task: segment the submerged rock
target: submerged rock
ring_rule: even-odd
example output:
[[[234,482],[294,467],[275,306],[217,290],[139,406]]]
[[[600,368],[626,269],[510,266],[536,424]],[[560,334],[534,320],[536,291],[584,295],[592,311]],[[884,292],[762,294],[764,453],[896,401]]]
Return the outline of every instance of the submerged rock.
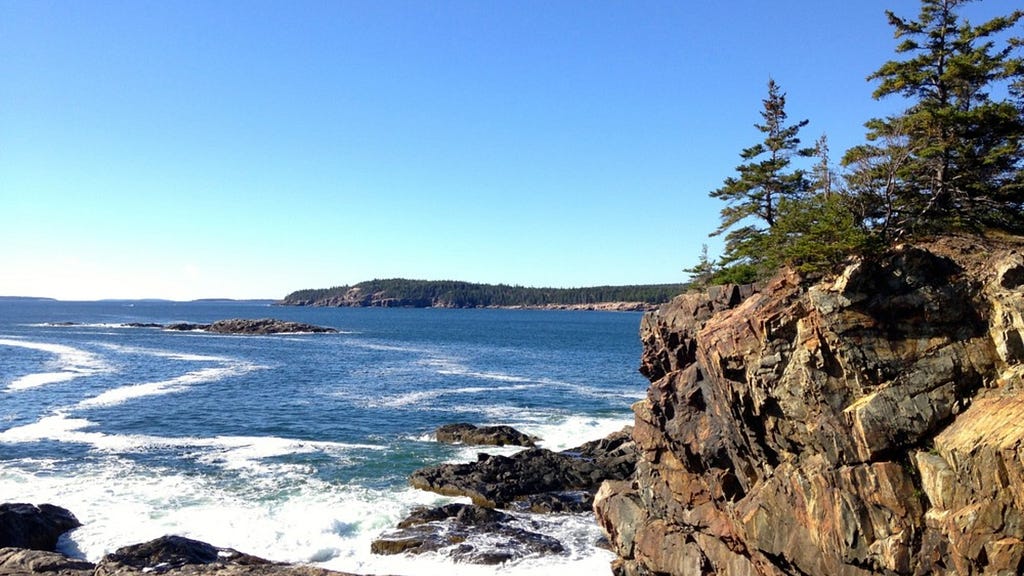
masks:
[[[438,552],[457,561],[478,564],[498,564],[526,557],[564,553],[564,547],[556,539],[515,525],[519,521],[512,515],[480,506],[461,504],[450,504],[436,508],[422,508],[416,510],[398,525],[397,529],[383,535],[372,543],[371,551],[376,554],[386,554]]]
[[[1024,243],[1014,240],[982,242],[971,238],[943,238],[924,245],[903,247],[881,261],[852,263],[839,277],[811,285],[792,273],[783,273],[764,286],[720,287],[707,294],[685,294],[642,320],[642,371],[651,381],[646,399],[636,404],[633,436],[641,455],[633,477],[603,484],[594,509],[618,557],[615,574],[828,575],[1021,574],[1024,570],[1024,294]]]
[[[436,430],[435,435],[438,442],[453,444],[457,443],[478,445],[513,446],[534,447],[538,438],[521,432],[510,426],[504,425],[479,427],[468,423],[455,423],[441,426]]]
[[[77,518],[66,509],[48,504],[35,505],[24,503],[0,503],[0,548],[11,547],[54,552],[60,535],[81,525]]]

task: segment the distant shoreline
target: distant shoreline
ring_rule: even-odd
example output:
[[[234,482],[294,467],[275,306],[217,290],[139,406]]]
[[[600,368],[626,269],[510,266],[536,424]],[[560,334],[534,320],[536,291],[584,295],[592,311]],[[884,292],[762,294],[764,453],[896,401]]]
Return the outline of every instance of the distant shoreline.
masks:
[[[652,310],[688,289],[686,284],[674,284],[607,286],[576,288],[537,288],[518,286],[481,284],[458,281],[436,281],[399,279],[365,281],[351,286],[341,286],[324,289],[309,289],[293,292],[277,303],[286,306],[338,307],[455,308],[635,311]]]

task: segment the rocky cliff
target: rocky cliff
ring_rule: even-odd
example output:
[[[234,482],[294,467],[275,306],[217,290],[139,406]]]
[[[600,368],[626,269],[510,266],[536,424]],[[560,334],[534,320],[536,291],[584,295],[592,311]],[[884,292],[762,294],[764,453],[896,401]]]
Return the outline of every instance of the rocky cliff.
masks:
[[[880,262],[851,264],[839,277],[813,284],[785,271],[764,286],[717,288],[707,294],[685,294],[642,320],[643,372],[651,381],[646,399],[635,405],[634,439],[642,454],[633,479],[604,483],[594,508],[619,558],[612,567],[618,575],[683,574],[763,575],[970,574],[1021,574],[1024,567],[1024,243],[1013,239],[987,240],[948,238],[900,249]]]

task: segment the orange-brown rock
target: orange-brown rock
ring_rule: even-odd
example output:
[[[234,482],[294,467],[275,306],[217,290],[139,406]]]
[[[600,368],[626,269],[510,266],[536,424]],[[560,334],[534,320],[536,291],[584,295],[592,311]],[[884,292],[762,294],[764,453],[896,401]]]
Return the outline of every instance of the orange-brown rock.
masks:
[[[595,510],[619,558],[612,567],[618,575],[691,574],[752,575],[1021,574],[1024,568],[1024,241],[950,237],[902,248],[878,262],[853,262],[837,277],[813,284],[787,271],[762,286],[718,287],[706,294],[688,293],[643,318],[641,332],[644,348],[641,370],[652,382],[646,399],[635,405],[634,439],[641,456],[633,479],[606,483],[596,497]]]

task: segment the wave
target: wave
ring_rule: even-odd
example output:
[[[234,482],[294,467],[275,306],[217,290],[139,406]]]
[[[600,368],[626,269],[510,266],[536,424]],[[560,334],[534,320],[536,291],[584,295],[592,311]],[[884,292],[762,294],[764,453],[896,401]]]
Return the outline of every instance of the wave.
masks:
[[[7,386],[7,391],[18,391],[56,383],[64,382],[77,378],[111,371],[113,369],[97,355],[81,349],[65,345],[6,338],[0,340],[0,346],[20,347],[50,353],[57,357],[55,361],[58,370],[25,375],[12,380]]]
[[[97,425],[85,418],[71,418],[65,413],[57,413],[43,418],[33,423],[11,428],[0,433],[0,443],[30,443],[44,440],[89,445],[99,452],[116,453],[137,453],[166,449],[189,450],[208,449],[208,452],[193,454],[198,459],[206,463],[215,463],[227,469],[251,468],[261,460],[282,456],[320,452],[336,456],[343,456],[355,450],[383,450],[384,446],[373,444],[359,444],[295,439],[267,436],[168,437],[136,434],[110,434],[90,429]]]
[[[109,455],[67,475],[0,463],[0,492],[13,501],[55,501],[73,511],[84,525],[61,539],[61,550],[96,561],[117,548],[172,533],[256,554],[274,561],[305,563],[328,569],[359,573],[481,576],[485,575],[524,576],[558,573],[605,573],[613,555],[593,545],[601,534],[591,514],[521,518],[524,527],[558,537],[568,549],[567,555],[511,562],[499,567],[456,564],[436,554],[413,556],[378,556],[370,553],[370,542],[382,532],[392,528],[416,506],[437,506],[458,500],[406,487],[382,491],[335,484],[313,478],[267,476],[274,490],[273,496],[254,497],[246,485],[227,486],[205,476],[144,466],[127,459]]]

